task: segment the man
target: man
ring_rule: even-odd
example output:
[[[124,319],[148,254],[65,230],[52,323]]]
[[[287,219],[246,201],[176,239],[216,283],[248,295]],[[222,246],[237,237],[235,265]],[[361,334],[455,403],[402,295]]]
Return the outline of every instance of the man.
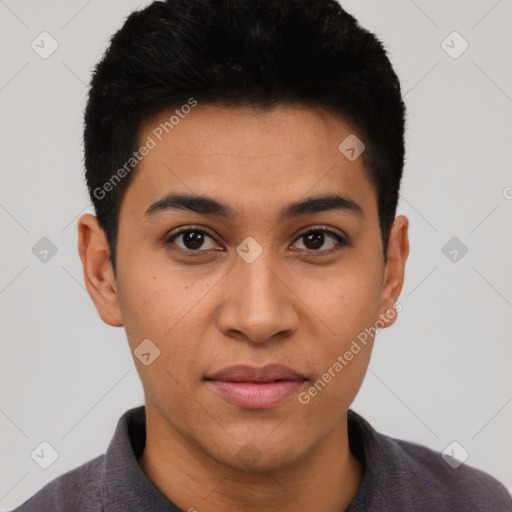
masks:
[[[128,18],[94,72],[85,118],[85,162],[87,183],[97,216],[84,215],[78,220],[79,248],[86,286],[103,322],[124,328],[144,390],[145,404],[124,413],[106,453],[53,481],[16,510],[131,511],[405,511],[512,510],[512,501],[503,485],[489,475],[463,464],[455,470],[434,450],[377,433],[366,420],[350,409],[368,368],[376,330],[395,323],[409,250],[407,217],[395,215],[404,160],[405,110],[398,81],[381,43],[333,0],[265,0],[243,1],[172,0],[155,3]]]

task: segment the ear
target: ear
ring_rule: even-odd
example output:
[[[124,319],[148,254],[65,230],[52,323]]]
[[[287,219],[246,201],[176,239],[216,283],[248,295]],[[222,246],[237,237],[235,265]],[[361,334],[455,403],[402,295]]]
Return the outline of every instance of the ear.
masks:
[[[122,326],[123,322],[118,300],[116,279],[109,259],[110,251],[105,233],[94,216],[90,214],[84,214],[78,220],[78,249],[83,268],[85,285],[94,304],[102,320],[109,325],[116,327]]]
[[[396,312],[401,310],[400,306],[394,306],[398,300],[401,291],[403,286],[404,279],[405,265],[409,252],[408,228],[409,224],[407,217],[403,216],[396,217],[392,228],[388,245],[387,258],[381,295],[381,303],[380,318],[384,324],[384,327],[388,327],[396,321],[397,316]]]

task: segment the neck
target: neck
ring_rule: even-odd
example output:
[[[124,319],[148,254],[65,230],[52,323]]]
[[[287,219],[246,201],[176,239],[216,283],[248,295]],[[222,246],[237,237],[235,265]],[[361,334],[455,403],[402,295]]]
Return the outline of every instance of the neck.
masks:
[[[146,446],[138,462],[143,471],[164,496],[180,509],[186,511],[233,512],[241,510],[248,512],[264,510],[269,511],[290,512],[298,510],[314,510],[320,512],[344,511],[354,499],[362,478],[362,464],[349,450],[346,415],[334,431],[299,460],[288,466],[262,472],[243,472],[218,462],[170,427],[161,417],[146,413]]]

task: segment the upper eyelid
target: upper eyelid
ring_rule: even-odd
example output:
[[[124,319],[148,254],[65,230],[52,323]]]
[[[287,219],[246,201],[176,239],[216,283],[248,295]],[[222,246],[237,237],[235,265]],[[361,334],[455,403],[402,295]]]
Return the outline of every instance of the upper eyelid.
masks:
[[[206,228],[205,227],[197,226],[191,225],[193,226],[187,226],[180,228],[175,232],[171,234],[169,234],[165,236],[165,240],[169,240],[172,239],[189,231],[201,231],[205,233],[209,236],[214,239],[216,239],[216,236],[210,231]]]

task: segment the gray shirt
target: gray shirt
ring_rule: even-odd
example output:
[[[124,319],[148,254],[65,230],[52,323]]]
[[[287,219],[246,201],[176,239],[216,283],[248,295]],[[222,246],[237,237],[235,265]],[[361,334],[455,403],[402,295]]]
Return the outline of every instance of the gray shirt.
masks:
[[[356,496],[346,512],[367,511],[389,512],[412,511],[452,512],[473,511],[497,512],[512,511],[512,498],[504,486],[489,474],[463,464],[454,470],[442,457],[440,453],[418,444],[392,438],[377,432],[363,417],[349,408],[348,413],[348,426],[350,449],[362,461],[364,468],[362,481]],[[144,450],[146,434],[144,405],[125,411],[119,420],[113,437],[105,453],[54,479],[21,505],[13,512],[181,512],[149,480],[138,464],[138,459]]]

